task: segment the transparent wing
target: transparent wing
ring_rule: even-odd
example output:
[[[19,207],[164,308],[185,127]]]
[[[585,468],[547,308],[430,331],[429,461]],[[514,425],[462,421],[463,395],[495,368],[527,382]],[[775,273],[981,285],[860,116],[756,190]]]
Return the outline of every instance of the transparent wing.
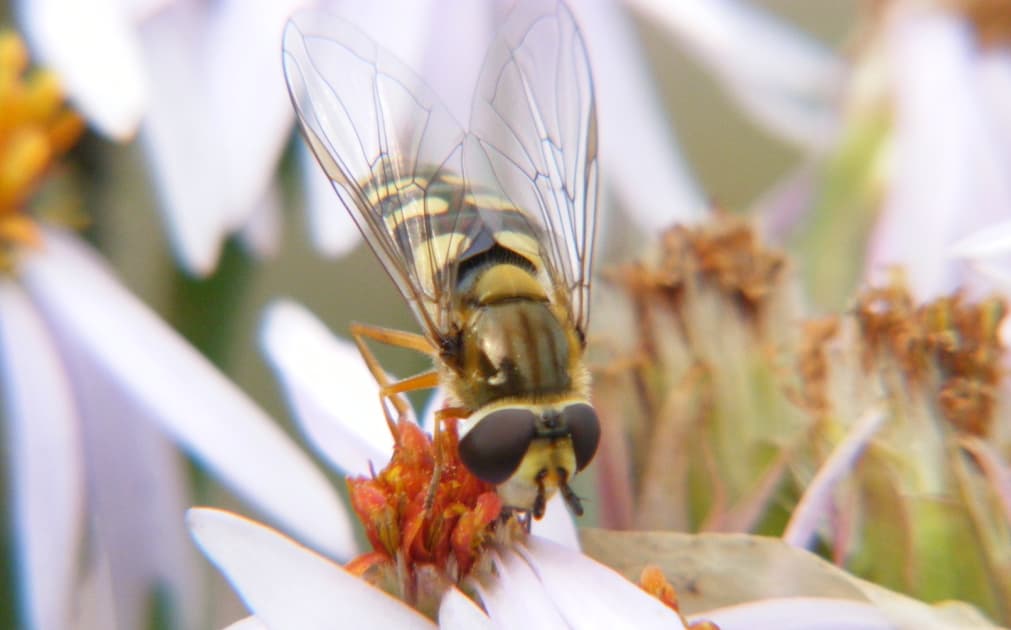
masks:
[[[447,332],[446,281],[437,271],[438,263],[453,260],[461,239],[434,239],[433,221],[452,219],[443,196],[436,198],[428,193],[430,181],[458,178],[462,170],[462,149],[465,133],[435,96],[411,70],[349,23],[323,12],[308,10],[297,13],[284,29],[283,64],[289,91],[305,138],[358,227],[434,342]]]
[[[567,301],[576,326],[585,333],[589,317],[589,297],[597,202],[597,135],[594,93],[587,53],[580,31],[567,7],[560,1],[519,0],[483,65],[474,98],[470,128],[465,150],[466,175],[469,180],[489,182],[501,190],[512,203],[528,212],[544,233],[543,255],[558,299]]]

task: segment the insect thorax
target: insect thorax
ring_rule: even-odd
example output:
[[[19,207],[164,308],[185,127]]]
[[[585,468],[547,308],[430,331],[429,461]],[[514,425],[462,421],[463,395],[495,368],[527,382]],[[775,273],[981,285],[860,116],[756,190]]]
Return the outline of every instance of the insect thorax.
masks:
[[[551,306],[539,285],[527,269],[503,262],[478,271],[481,276],[469,286],[465,298],[472,298],[473,307],[465,309],[459,360],[460,372],[459,394],[464,404],[473,409],[504,398],[528,400],[561,395],[573,390],[572,363],[578,359],[578,346],[574,334]]]

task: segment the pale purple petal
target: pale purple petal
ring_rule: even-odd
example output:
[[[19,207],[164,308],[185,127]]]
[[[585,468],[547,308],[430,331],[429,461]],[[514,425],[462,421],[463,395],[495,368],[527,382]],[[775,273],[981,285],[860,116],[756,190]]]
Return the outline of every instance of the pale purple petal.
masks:
[[[846,436],[834,449],[805,490],[803,496],[794,509],[782,537],[784,541],[791,545],[808,549],[812,544],[818,528],[823,522],[829,511],[834,491],[839,482],[852,472],[854,467],[873,436],[882,426],[886,417],[880,409],[872,409],[864,414],[848,431]]]
[[[709,620],[715,622],[721,630],[752,630],[756,628],[774,628],[778,630],[890,630],[896,627],[872,604],[850,600],[811,598],[785,598],[781,599],[769,599],[715,610],[692,616],[692,620]]]
[[[45,253],[25,259],[22,279],[66,349],[87,360],[91,371],[105,374],[110,381],[118,384],[117,394],[126,403],[144,411],[141,417],[155,422],[219,476],[221,480],[305,541],[338,557],[347,557],[354,548],[347,513],[327,480],[292,440],[267,416],[251,400],[115,280],[95,254],[73,238],[55,231],[46,233]]]
[[[191,67],[191,72],[203,74],[205,82],[202,92],[189,95],[205,105],[206,114],[213,123],[212,135],[202,138],[204,151],[214,152],[216,160],[223,166],[221,179],[218,183],[223,195],[223,209],[233,227],[244,223],[266,192],[284,147],[290,137],[295,115],[286,89],[281,64],[280,44],[284,25],[291,12],[308,0],[230,0],[216,3],[207,16],[205,58],[202,64]]]
[[[493,40],[496,30],[507,10],[504,0],[491,0],[484,2],[475,2],[471,0],[425,0],[419,4],[425,5],[425,27],[424,55],[421,65],[416,68],[430,86],[441,98],[453,116],[463,127],[469,119],[473,92],[484,57]]]
[[[751,5],[737,0],[710,0],[706,2],[667,2],[659,0],[632,0],[632,4],[640,11],[664,24],[704,64],[708,66],[756,121],[785,140],[804,148],[817,149],[826,147],[836,135],[839,127],[836,103],[844,75],[842,63],[825,47],[812,38]]]
[[[998,140],[1006,149],[1011,143],[1011,49],[1007,45],[995,48],[981,51],[976,70],[980,84],[981,93],[995,118],[995,131],[998,136]]]
[[[206,96],[208,76],[206,72],[207,55],[208,15],[213,9],[209,3],[179,2],[161,11],[143,24],[144,58],[153,78],[151,107],[144,121],[142,137],[173,246],[179,259],[192,274],[207,275],[216,266],[224,236],[235,226],[227,205],[227,192],[223,187],[227,169],[218,142],[223,141],[215,128],[217,123],[208,110]]]
[[[138,420],[146,416],[146,411],[136,400],[122,395],[119,382],[105,370],[95,370],[93,360],[79,345],[63,342],[62,346],[81,413],[88,475],[91,532],[104,557],[116,617],[121,627],[139,628],[145,625],[150,600],[159,589],[176,603],[175,612],[183,627],[195,627],[204,606],[198,556],[189,541],[181,515],[192,502],[188,494],[185,464],[174,446],[155,424]]]
[[[1011,159],[999,142],[994,120],[982,100],[974,66],[976,50],[971,26],[947,13],[898,13],[886,34],[895,90],[894,174],[886,197],[884,211],[873,237],[869,268],[872,278],[896,263],[906,266],[911,287],[919,299],[928,299],[959,286],[964,271],[948,256],[950,244],[1007,216],[1006,209],[1011,202]]]
[[[949,252],[952,257],[964,259],[978,275],[1005,292],[1011,292],[1011,221],[1002,221],[980,230],[953,244]]]
[[[392,455],[393,441],[379,402],[379,388],[355,346],[334,336],[305,308],[293,302],[282,300],[269,305],[264,315],[261,331],[261,344],[267,359],[284,388],[287,400],[299,424],[312,446],[337,469],[348,475],[367,475],[372,465],[376,470],[384,467]]]
[[[118,627],[116,608],[111,575],[105,551],[95,538],[91,535],[87,552],[88,564],[82,570],[82,575],[78,583],[74,620],[70,627],[76,630],[107,630]]]
[[[302,175],[301,179],[310,236],[316,249],[325,256],[336,258],[347,254],[362,240],[357,227],[339,200],[330,180],[318,164],[302,138],[300,136],[298,143],[297,157]]]
[[[121,0],[121,3],[124,7],[125,12],[130,15],[133,21],[138,23],[150,17],[157,12],[176,0]]]
[[[951,246],[950,253],[954,256],[969,258],[986,258],[1000,256],[1011,253],[1011,220],[993,224],[958,241]]]
[[[68,627],[75,592],[76,572],[82,533],[82,519],[84,504],[84,473],[77,412],[74,406],[70,384],[55,346],[43,320],[24,291],[10,279],[0,279],[0,384],[3,393],[2,409],[7,425],[7,444],[11,463],[12,519],[19,558],[18,582],[23,595],[22,608],[27,626],[41,630],[58,630]]]
[[[590,0],[572,4],[572,9],[584,33],[593,71],[599,118],[601,171],[604,175],[605,186],[610,188],[643,229],[650,230],[668,226],[675,221],[691,222],[704,218],[709,205],[679,150],[674,132],[669,125],[652,80],[633,25],[623,8],[611,0]]]
[[[390,0],[381,4],[370,0],[322,0],[316,5],[352,23],[377,43],[390,51],[408,66],[417,72],[422,70],[422,62],[425,52],[428,22],[428,17],[433,11],[438,12],[435,8],[437,0]],[[389,19],[392,14],[396,19]]]
[[[282,226],[283,221],[281,193],[279,189],[278,182],[274,181],[259,201],[254,205],[241,228],[240,237],[248,250],[261,257],[276,256],[280,249]]]
[[[449,591],[444,595],[440,605],[438,619],[440,628],[444,630],[480,630],[484,629],[491,630],[495,626],[481,608],[470,598],[455,587],[451,587]]]
[[[541,539],[529,538],[526,551],[521,552],[536,573],[545,593],[570,627],[591,627],[684,628],[676,613],[613,570],[581,554]]]
[[[194,538],[203,551],[226,577],[248,607],[265,626],[272,628],[296,628],[300,630],[331,629],[338,623],[343,627],[434,628],[432,622],[400,601],[347,572],[340,566],[266,527],[228,512],[208,509],[191,509],[187,514],[187,521]]]
[[[580,546],[578,533],[574,519],[561,495],[557,493],[547,504],[545,514],[542,519],[534,521],[531,530],[534,535],[550,540],[574,551],[580,551]]]
[[[149,102],[148,82],[132,17],[119,0],[94,0],[87,2],[72,0],[22,0],[17,7],[21,23],[38,62],[56,71],[71,100],[99,132],[118,140],[124,140],[134,134]]]

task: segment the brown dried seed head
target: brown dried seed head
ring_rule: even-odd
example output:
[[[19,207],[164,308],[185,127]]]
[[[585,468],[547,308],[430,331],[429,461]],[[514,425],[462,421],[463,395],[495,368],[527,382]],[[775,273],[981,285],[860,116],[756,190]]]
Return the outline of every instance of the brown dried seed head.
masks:
[[[918,307],[905,287],[897,283],[885,287],[869,289],[859,297],[855,312],[863,339],[865,368],[869,369],[881,358],[887,357],[893,360],[903,372],[908,383],[931,389],[944,416],[958,430],[979,435],[986,434],[997,407],[996,392],[1002,375],[1001,360],[1004,350],[999,334],[999,327],[1006,311],[1005,303],[995,298],[969,305],[959,294],[943,297]]]
[[[966,16],[975,29],[977,38],[982,47],[1003,46],[1011,45],[1011,3],[1006,0],[948,0],[948,4],[952,9]]]
[[[801,394],[803,404],[817,414],[825,413],[830,407],[828,397],[828,382],[830,367],[828,357],[825,351],[825,345],[838,335],[840,327],[839,318],[831,317],[804,322],[801,342],[798,350],[797,369],[801,379]]]

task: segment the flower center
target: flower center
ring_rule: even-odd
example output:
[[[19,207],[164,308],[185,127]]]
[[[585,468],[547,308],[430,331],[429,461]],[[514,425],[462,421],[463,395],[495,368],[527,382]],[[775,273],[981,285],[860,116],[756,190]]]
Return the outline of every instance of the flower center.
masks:
[[[40,238],[36,224],[25,212],[27,202],[56,158],[66,152],[78,139],[85,127],[81,118],[63,105],[63,95],[54,74],[46,71],[28,71],[28,54],[23,42],[14,32],[0,32],[0,270],[12,268],[16,251],[20,246],[37,246]]]
[[[449,420],[433,440],[412,422],[403,420],[396,424],[394,453],[388,466],[369,477],[350,478],[348,482],[352,507],[362,522],[374,550],[348,563],[348,569],[434,618],[443,593],[452,585],[462,585],[465,579],[479,571],[490,570],[490,563],[482,552],[492,544],[509,542],[526,534],[515,518],[503,519],[501,501],[494,487],[472,475],[459,458],[456,421]]]

